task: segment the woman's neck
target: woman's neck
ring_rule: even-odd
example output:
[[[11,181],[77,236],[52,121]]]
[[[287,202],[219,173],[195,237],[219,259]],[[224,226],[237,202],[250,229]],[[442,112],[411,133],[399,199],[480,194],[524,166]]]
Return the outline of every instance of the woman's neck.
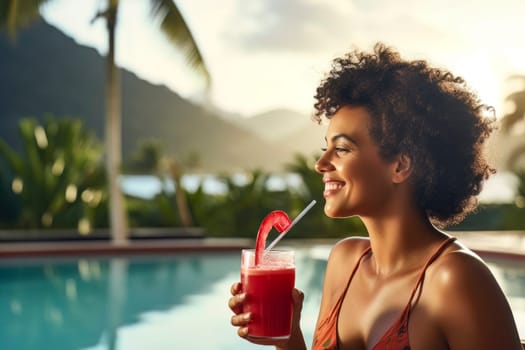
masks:
[[[417,215],[412,214],[408,215],[400,215],[400,212],[395,215],[387,216],[380,218],[362,218],[363,222],[367,228],[369,234],[371,246],[373,254],[373,264],[377,274],[383,276],[388,276],[394,273],[418,268],[438,243],[444,239],[446,235],[431,224],[427,216],[423,214]]]

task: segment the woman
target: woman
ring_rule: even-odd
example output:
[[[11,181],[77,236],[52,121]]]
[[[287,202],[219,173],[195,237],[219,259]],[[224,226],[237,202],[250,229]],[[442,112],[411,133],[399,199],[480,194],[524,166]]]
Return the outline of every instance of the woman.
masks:
[[[478,256],[439,228],[457,223],[473,210],[483,182],[493,171],[483,156],[483,145],[492,130],[493,119],[484,115],[493,109],[481,104],[460,78],[445,70],[430,67],[425,61],[406,61],[390,48],[377,44],[372,53],[353,52],[334,60],[332,69],[316,91],[315,118],[319,122],[326,117],[329,121],[324,152],[315,167],[324,181],[325,215],[335,218],[359,216],[367,228],[368,238],[351,237],[338,242],[331,251],[326,268],[323,292],[312,349],[470,350],[521,349],[518,332],[506,299],[488,268]],[[293,330],[290,340],[272,343],[278,349],[307,349],[300,328],[300,315],[303,293],[295,289]],[[234,283],[229,306],[234,312],[231,323],[238,328],[238,335],[246,338],[251,315],[241,313],[244,297],[240,283]]]

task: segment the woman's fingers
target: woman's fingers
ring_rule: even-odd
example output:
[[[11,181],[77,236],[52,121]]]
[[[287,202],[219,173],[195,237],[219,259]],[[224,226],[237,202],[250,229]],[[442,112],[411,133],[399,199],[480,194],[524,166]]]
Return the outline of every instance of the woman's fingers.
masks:
[[[238,282],[231,285],[230,292],[232,295],[228,302],[228,306],[234,313],[230,321],[233,327],[237,327],[237,332],[238,336],[247,340],[255,344],[264,345],[270,345],[282,347],[286,347],[288,340],[278,340],[254,338],[248,334],[248,327],[252,317],[251,313],[242,313],[242,307],[246,299],[246,295],[242,290],[242,284]],[[292,297],[294,306],[293,325],[294,329],[299,328],[300,320],[300,316],[304,299],[304,295],[302,291],[298,289],[294,289],[292,292]]]
[[[240,327],[237,332],[239,336],[243,338],[247,337],[248,333],[248,328],[246,327]]]
[[[245,292],[240,294],[235,295],[229,299],[228,304],[229,308],[236,314],[238,314],[242,312],[242,306],[246,298]]]
[[[242,290],[242,286],[240,282],[235,282],[237,283],[233,283],[230,289],[230,291],[231,295],[235,295],[239,294]]]
[[[229,300],[228,303],[229,308],[236,314],[240,314],[242,311],[242,305],[246,297],[244,292],[243,294],[242,291],[242,287],[241,283],[237,282],[233,283],[230,289],[230,292],[232,296]]]
[[[241,314],[235,315],[231,317],[231,324],[234,326],[238,327],[242,327],[248,324],[251,320],[251,313],[245,313]]]
[[[243,293],[239,294],[238,294],[231,297],[228,302],[228,305],[230,309],[233,309],[239,306],[243,302],[245,298],[245,294]]]
[[[251,320],[251,313],[242,313],[242,306],[246,298],[246,294],[242,292],[242,284],[238,282],[232,284],[230,291],[232,297],[229,299],[228,304],[229,308],[236,314],[232,316],[230,321],[233,326],[238,327],[237,332],[239,336],[243,338],[247,338],[248,334],[248,329],[247,325]]]

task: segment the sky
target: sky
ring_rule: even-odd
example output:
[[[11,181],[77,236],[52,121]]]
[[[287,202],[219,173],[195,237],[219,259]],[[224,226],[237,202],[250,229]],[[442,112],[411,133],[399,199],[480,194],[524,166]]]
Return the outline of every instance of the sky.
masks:
[[[401,55],[410,59],[426,59],[434,65],[447,68],[464,78],[478,94],[483,102],[495,106],[497,115],[502,116],[508,107],[503,98],[517,87],[509,77],[517,74],[525,75],[525,55],[523,15],[525,11],[525,0],[479,0],[475,2],[451,0],[248,0],[175,0],[193,33],[210,71],[212,83],[207,102],[222,110],[243,116],[248,116],[279,108],[287,108],[307,113],[311,111],[315,89],[330,65],[331,60],[354,48],[370,50],[375,42],[380,41],[400,51]],[[117,33],[117,64],[133,72],[142,78],[156,84],[163,84],[184,97],[199,101],[203,100],[204,82],[186,66],[175,48],[166,41],[150,14],[147,0],[122,0]],[[103,55],[107,50],[106,31],[103,20],[90,23],[98,9],[104,6],[106,0],[55,0],[48,3],[43,10],[44,18],[81,44],[94,47]]]

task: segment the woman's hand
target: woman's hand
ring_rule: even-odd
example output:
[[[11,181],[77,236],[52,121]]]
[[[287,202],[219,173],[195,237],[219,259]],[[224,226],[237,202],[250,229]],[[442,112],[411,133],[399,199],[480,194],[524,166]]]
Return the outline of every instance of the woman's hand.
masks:
[[[251,314],[242,312],[243,306],[246,296],[242,291],[242,284],[238,282],[232,285],[230,290],[232,297],[228,300],[228,305],[234,314],[231,318],[231,324],[238,328],[237,332],[239,336],[253,343],[261,345],[273,345],[280,349],[306,349],[303,336],[300,327],[300,319],[302,307],[303,306],[304,294],[299,290],[294,288],[292,292],[293,304],[292,332],[290,339],[284,340],[267,340],[251,338],[248,334],[248,329],[251,318]]]
[[[243,305],[246,298],[245,293],[242,293],[242,287],[241,283],[237,282],[231,286],[230,292],[232,296],[229,300],[228,303],[229,308],[233,311],[234,315],[231,318],[231,324],[236,327],[239,327],[237,332],[240,337],[246,338],[248,334],[248,330],[247,326],[251,319],[251,313],[242,313]]]

